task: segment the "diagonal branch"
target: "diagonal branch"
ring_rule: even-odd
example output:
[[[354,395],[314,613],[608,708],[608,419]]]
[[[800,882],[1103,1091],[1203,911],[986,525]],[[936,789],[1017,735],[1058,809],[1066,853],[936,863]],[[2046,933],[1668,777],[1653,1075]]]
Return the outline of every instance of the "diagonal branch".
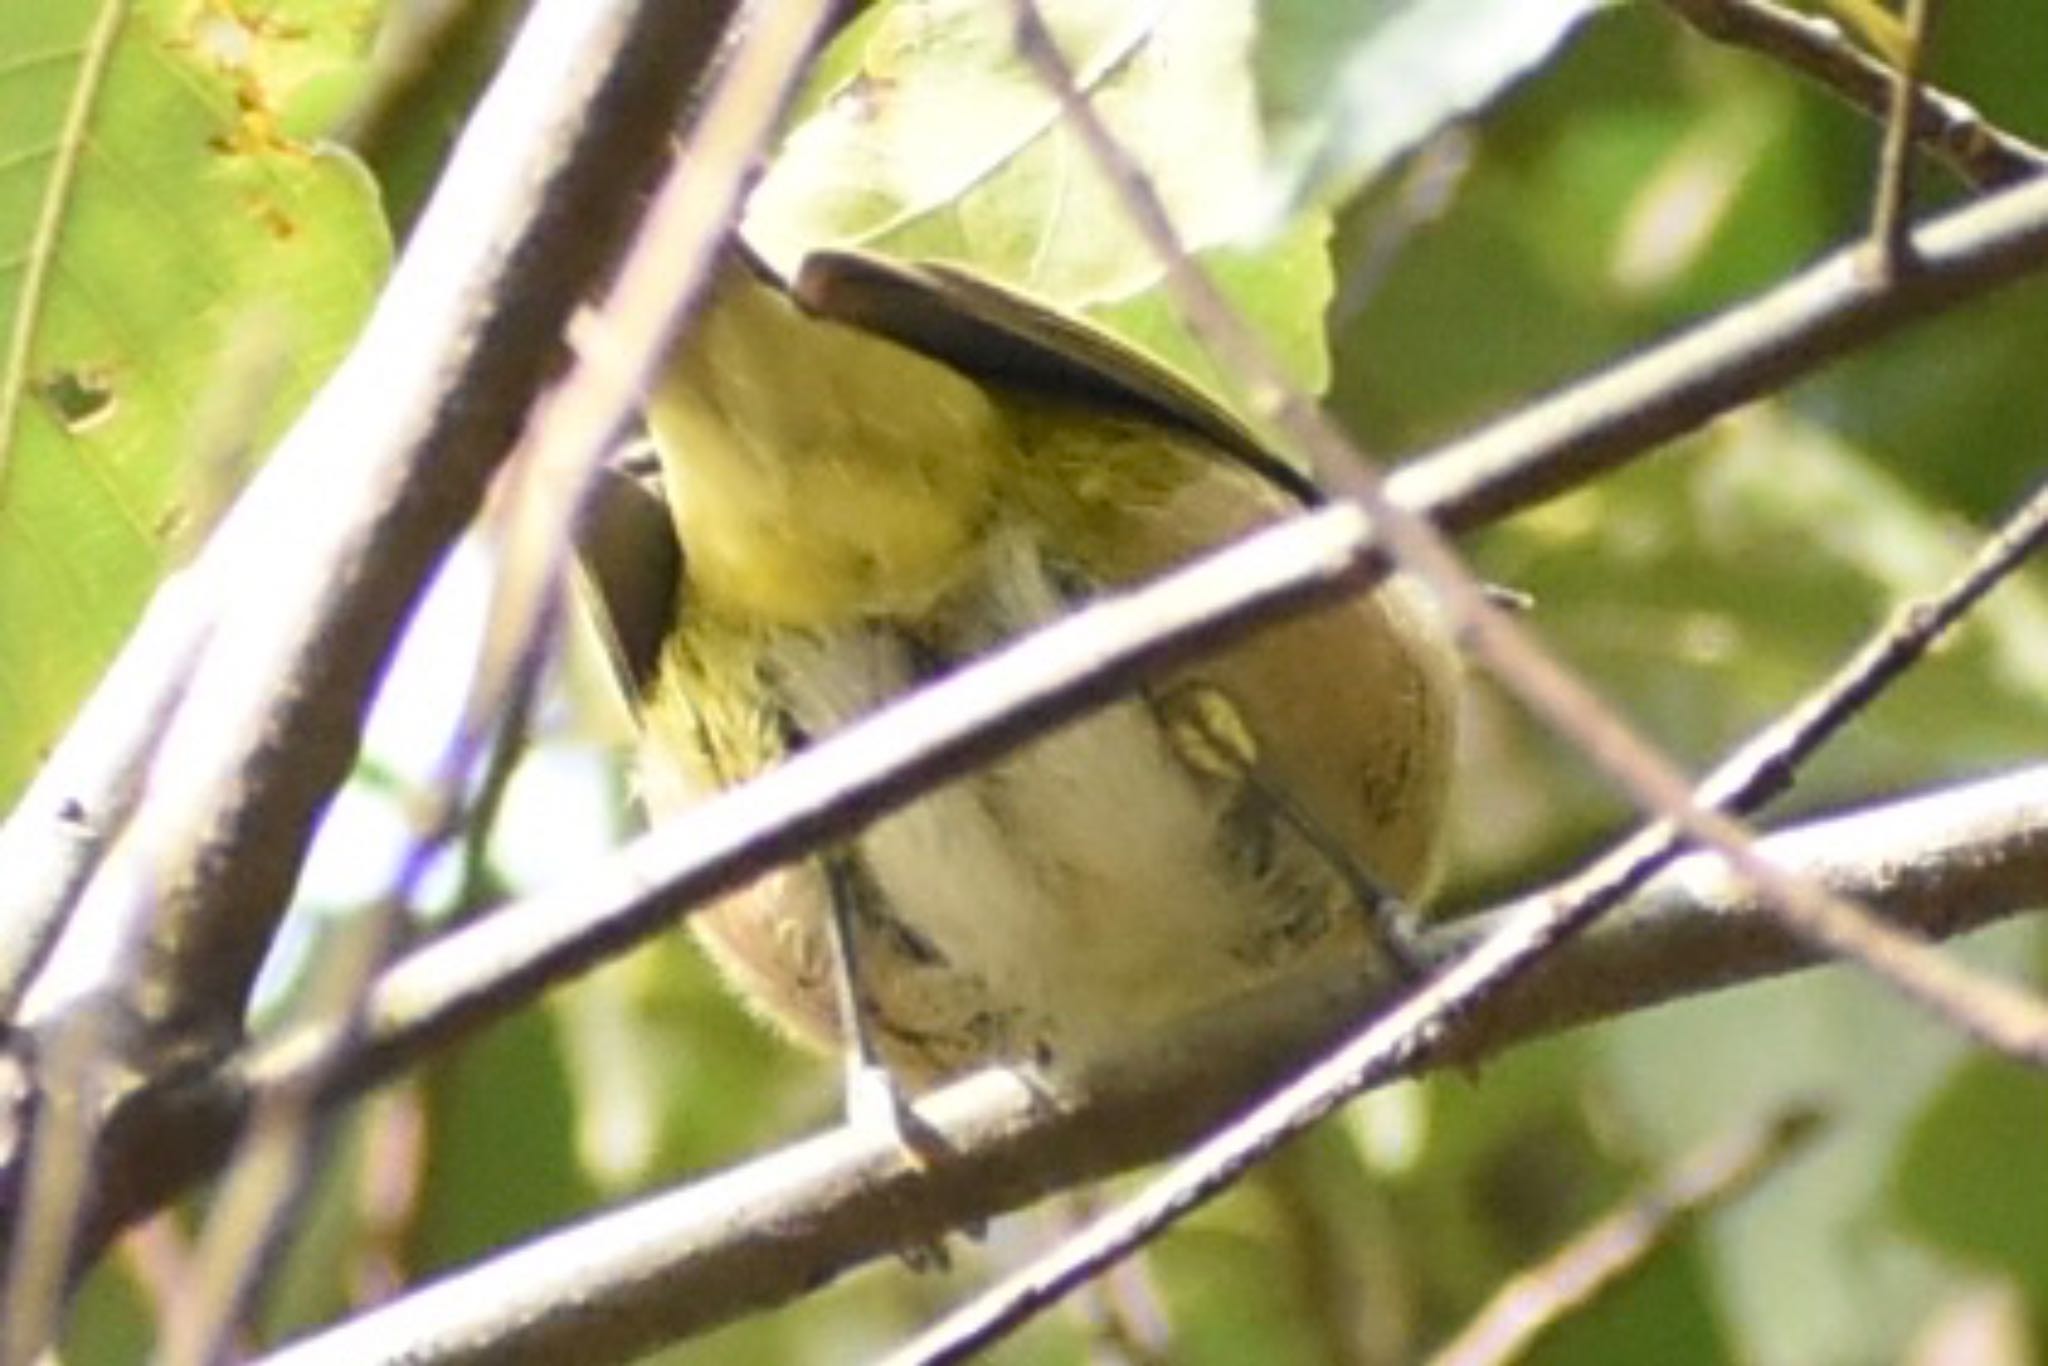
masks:
[[[507,1360],[616,1361],[806,1294],[834,1275],[1059,1190],[1170,1153],[1212,1128],[1340,1035],[1364,1008],[1354,974],[1340,971],[1312,981],[1277,984],[1130,1061],[1085,1098],[1058,1101],[1002,1072],[981,1073],[919,1102],[918,1110],[951,1147],[943,1163],[913,1167],[881,1136],[842,1129],[532,1240],[265,1358],[265,1366],[315,1366],[404,1361],[420,1366]],[[1385,1058],[1376,1081],[1484,1059],[1527,1039],[1815,963],[1813,951],[1793,939],[1708,855],[1676,863],[1595,931],[1548,960],[1545,974],[1483,1004],[1423,1047]],[[1932,936],[1964,933],[2038,904],[2048,879],[2048,833],[2040,801],[2048,769],[2038,768],[1767,837],[1765,854]],[[1455,961],[1549,894],[1538,894],[1499,912],[1432,931],[1422,947],[1432,961]]]
[[[1377,556],[1370,525],[1353,509],[1338,506],[1264,533],[1142,591],[1084,613],[945,683],[947,705],[882,719],[807,752],[794,764],[700,812],[690,824],[656,830],[567,887],[486,917],[410,958],[379,987],[367,1051],[349,1063],[328,1099],[354,1094],[559,981],[674,923],[677,901],[729,889],[780,860],[799,856],[990,755],[1047,729],[1163,664],[1225,641],[1284,610],[1304,610],[1360,583]],[[1391,476],[1390,493],[1409,507],[1456,527],[1475,526],[1564,491],[1909,322],[1977,295],[2048,263],[2048,181],[2002,192],[1916,233],[1920,267],[1889,289],[1873,286],[1842,252],[1763,296],[1455,443]],[[116,1223],[158,1203],[216,1162],[241,1105],[239,1084],[182,1078],[131,1096],[116,1117],[100,1219]],[[0,1178],[0,1214],[12,1218],[15,1184]]]
[[[1870,229],[1872,254],[1880,273],[1893,277],[1911,268],[1910,219],[1915,170],[1913,115],[1920,101],[1934,33],[1936,0],[1906,0],[1904,45],[1898,56],[1886,113]]]
[[[1586,1308],[1642,1267],[1651,1256],[1674,1241],[1704,1213],[1731,1203],[1804,1152],[1828,1122],[1824,1109],[1795,1103],[1722,1135],[1687,1156],[1542,1261],[1508,1280],[1456,1337],[1430,1356],[1429,1366],[1499,1366],[1524,1359],[1561,1322]]]
[[[1549,977],[1535,974],[1668,861],[1680,846],[1680,829],[1660,820],[1616,848],[1558,889],[1524,901],[1484,940],[1411,999],[1367,1026],[1248,1115],[1220,1131],[1134,1200],[945,1319],[897,1358],[903,1364],[950,1360],[991,1343],[1216,1195],[1285,1140],[1325,1117],[1344,1101],[1421,1057],[1434,1056],[1462,1020]],[[1826,683],[1717,767],[1700,789],[1697,801],[1718,811],[1745,811],[1787,782],[1793,769],[1913,662],[2048,536],[2048,492],[2030,499],[1941,594],[1903,609],[1895,623],[1846,661]],[[1969,1023],[2003,1023],[2010,1012],[2034,1013],[2034,1003],[2008,986],[1958,970],[1911,932],[1874,919],[1853,928],[1887,955],[1905,947],[1918,974],[1940,974],[1969,1014]],[[1786,919],[1774,890],[1759,888],[1774,914],[1811,943],[1835,952],[1839,946]],[[1715,870],[1724,879],[1749,876],[1733,863]],[[1872,954],[1863,951],[1853,961],[1869,967]]]
[[[235,506],[191,572],[213,628],[166,735],[131,835],[88,893],[77,918],[147,947],[132,1002],[160,1045],[215,1046],[238,1033],[246,994],[295,878],[315,820],[353,758],[362,713],[399,629],[429,572],[471,517],[558,352],[570,312],[601,276],[667,153],[668,131],[714,49],[728,5],[681,6],[643,1],[542,0],[485,100],[358,343]]]
[[[1727,807],[1700,798],[1677,765],[1643,737],[1504,610],[1494,604],[1441,529],[1391,498],[1384,476],[1310,396],[1297,387],[1184,246],[1155,187],[1080,89],[1034,0],[1013,0],[1017,52],[1060,102],[1062,114],[1119,196],[1128,219],[1164,267],[1166,288],[1181,316],[1215,361],[1258,399],[1265,414],[1333,488],[1366,509],[1397,566],[1427,586],[1466,646],[1513,694],[1671,834],[1716,850],[1765,892],[1791,928],[1882,977],[1897,991],[1971,1036],[2019,1060],[2048,1068],[2048,1004],[2025,990],[1983,979],[1884,924],[1850,902],[1783,872],[1757,856],[1747,832]],[[1908,234],[1885,259],[1906,259],[1913,248]],[[1893,284],[1908,271],[1887,269],[1873,272],[1883,284]],[[1926,26],[1916,18],[1912,36],[1918,41]]]
[[[1849,42],[1831,24],[1801,16],[1766,0],[1664,0],[1665,6],[1710,40],[1758,52],[1799,72],[1874,119],[1888,119],[1895,83],[1890,69]],[[1966,182],[1985,189],[2009,185],[2048,172],[2048,151],[1986,120],[1978,111],[1956,96],[1922,84],[1918,89],[1912,116],[1912,136]]]

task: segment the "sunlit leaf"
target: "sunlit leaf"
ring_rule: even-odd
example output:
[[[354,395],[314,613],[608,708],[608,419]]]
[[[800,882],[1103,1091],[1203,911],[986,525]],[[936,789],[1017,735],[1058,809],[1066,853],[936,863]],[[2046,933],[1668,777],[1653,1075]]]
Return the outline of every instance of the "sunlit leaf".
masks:
[[[783,269],[820,245],[858,245],[901,257],[960,261],[1055,304],[1093,314],[1135,343],[1227,395],[1216,371],[1155,296],[1164,267],[1133,226],[1115,188],[1061,117],[1058,98],[1015,51],[1009,7],[970,0],[915,0],[892,7],[849,37],[859,55],[834,54],[835,86],[791,134],[750,206],[747,231],[759,249]],[[1117,4],[1065,0],[1042,6],[1080,85],[1167,206],[1183,248],[1215,259],[1229,295],[1242,302],[1296,378],[1320,390],[1328,373],[1319,320],[1332,285],[1320,215],[1305,215],[1276,232],[1260,206],[1267,173],[1254,84],[1255,7],[1247,0],[1141,0]]]
[[[311,390],[352,333],[384,269],[387,248],[373,187],[349,159],[304,137],[345,88],[367,11],[306,1],[253,7],[245,20],[226,4],[43,0],[0,7],[0,469],[0,805],[12,797],[130,626],[155,580],[198,532],[246,451],[265,442]]]
[[[1260,8],[1259,85],[1265,127],[1275,155],[1271,204],[1322,202],[1353,193],[1441,128],[1476,113],[1543,63],[1578,23],[1610,0],[1360,0],[1338,5],[1319,0],[1271,0]]]

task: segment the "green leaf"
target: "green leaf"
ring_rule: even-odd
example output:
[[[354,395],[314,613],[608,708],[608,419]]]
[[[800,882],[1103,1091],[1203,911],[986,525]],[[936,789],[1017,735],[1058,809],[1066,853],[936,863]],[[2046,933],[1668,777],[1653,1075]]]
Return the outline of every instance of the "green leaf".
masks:
[[[1929,1241],[1969,1263],[2003,1271],[2022,1286],[2038,1313],[2048,1310],[2048,1163],[2048,1093],[2036,1071],[1985,1054],[1959,1067],[1920,1117],[1904,1146],[1896,1178],[1896,1202],[1906,1222]]]
[[[428,1069],[425,1082],[426,1162],[408,1250],[414,1269],[425,1272],[467,1261],[588,1209],[598,1194],[582,1176],[575,1152],[575,1105],[571,1082],[550,1023],[541,1011],[525,1011],[499,1022],[450,1058]]]
[[[370,9],[299,1],[267,5],[245,23],[227,6],[37,0],[0,11],[0,459],[0,806],[11,800],[131,626],[153,585],[209,518],[210,494],[244,451],[268,441],[314,388],[353,333],[384,271],[389,250],[373,187],[349,157],[302,139],[343,93]]]
[[[1163,269],[1158,256],[1132,226],[1118,192],[1062,118],[1058,99],[1015,51],[1008,7],[971,0],[904,0],[856,29],[825,64],[834,85],[806,103],[814,112],[792,132],[749,207],[749,240],[782,270],[820,246],[859,246],[903,258],[960,262],[1051,303],[1096,317],[1125,338],[1220,393],[1219,377],[1156,296]],[[1328,374],[1319,318],[1332,290],[1324,221],[1313,213],[1276,228],[1261,207],[1268,178],[1254,85],[1255,16],[1251,0],[1189,0],[1176,4],[1060,0],[1042,7],[1077,81],[1167,207],[1181,245],[1215,263],[1228,293],[1260,323],[1281,361],[1298,380],[1320,390]]]
[[[1853,447],[1770,402],[1722,423],[1681,452],[1620,473],[1489,532],[1480,559],[1488,576],[1533,594],[1534,621],[1567,662],[1583,672],[1651,737],[1692,766],[1708,764],[1812,689],[1900,604],[1936,592],[1963,566],[1971,533]],[[1773,815],[1994,769],[2036,749],[2048,713],[2048,581],[2037,571],[2018,575],[1980,605],[1940,650],[1914,668],[1802,770],[1796,792]],[[1501,877],[1619,817],[1619,800],[1581,766],[1563,765],[1526,719],[1505,714],[1475,731],[1475,768],[1487,777],[1466,790],[1458,862],[1465,876]]]
[[[1341,5],[1322,0],[1271,0],[1260,8],[1259,85],[1265,132],[1274,152],[1272,203],[1290,206],[1348,196],[1376,179],[1396,161],[1442,128],[1478,112],[1545,61],[1579,22],[1609,0],[1359,0]]]
[[[1700,1229],[1737,1359],[1767,1365],[1895,1360],[1899,1349],[1964,1279],[1897,1218],[1893,1182],[1914,1137],[1944,1124],[1942,1102],[1969,1056],[1968,1043],[1899,999],[1886,987],[1843,967],[1799,976],[1627,1018],[1603,1032],[1613,1091],[1649,1152],[1674,1154],[1793,1097],[1820,1098],[1837,1120],[1823,1143],[1736,1206],[1709,1217]],[[1976,937],[1955,951],[1979,968],[2004,969],[2033,955],[2037,927],[2018,924]],[[1981,1133],[1974,1141],[1987,1150],[1999,1140]],[[2008,1188],[2022,1202],[2025,1179]],[[2002,1106],[2006,1120],[2026,1110]]]

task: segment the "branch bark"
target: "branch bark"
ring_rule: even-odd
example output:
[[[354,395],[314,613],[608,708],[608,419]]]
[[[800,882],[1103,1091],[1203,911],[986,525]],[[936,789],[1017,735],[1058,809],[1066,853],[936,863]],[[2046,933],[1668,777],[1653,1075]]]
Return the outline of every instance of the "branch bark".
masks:
[[[1153,669],[1357,586],[1377,562],[1373,529],[1354,509],[1337,506],[1251,539],[1145,590],[1062,623],[946,684],[948,705],[862,726],[863,740],[839,737],[719,804],[714,823],[657,831],[566,889],[492,915],[394,969],[371,1004],[370,1045],[337,1075],[329,1100],[354,1094],[570,975],[673,923],[679,896],[709,896],[857,826],[958,772],[1070,717]],[[1455,527],[1471,527],[1564,491],[1907,322],[1992,289],[2048,262],[2048,181],[2016,188],[1950,214],[1918,235],[1919,268],[1891,286],[1873,285],[1843,251],[1771,292],[1395,472],[1389,491],[1408,506]],[[160,1202],[218,1162],[239,1118],[247,1079],[279,1064],[303,1039],[206,1078],[172,1068],[126,1096],[112,1119],[96,1224],[111,1227]],[[0,1171],[0,1223],[11,1223],[17,1207],[19,1152]]]
[[[854,1266],[1027,1203],[1051,1191],[1156,1159],[1206,1132],[1353,1027],[1362,1008],[1354,982],[1329,978],[1287,985],[1247,999],[1097,1080],[1085,1096],[1055,1098],[1006,1072],[976,1075],[919,1103],[918,1110],[953,1151],[925,1170],[908,1165],[884,1135],[834,1131],[709,1179],[555,1231],[272,1355],[265,1366],[385,1363],[616,1361],[801,1295]],[[1607,923],[1559,953],[1539,973],[1392,1064],[1389,1077],[1478,1062],[1533,1037],[1808,966],[1816,960],[1712,857],[1698,855],[1676,863]],[[2039,905],[2048,882],[2048,768],[2039,768],[1788,831],[1762,841],[1764,854],[1935,938],[1959,934]],[[1437,962],[1454,961],[1526,903],[1437,929],[1424,947]]]
[[[540,230],[485,264],[520,280],[537,273],[553,285],[508,299],[473,297],[433,342],[444,351],[397,349],[422,372],[407,376],[405,409],[376,443],[408,452],[381,457],[367,501],[376,515],[320,544],[347,547],[335,585],[299,602],[305,618],[283,623],[275,606],[229,612],[239,634],[203,667],[191,714],[246,728],[245,703],[271,720],[179,781],[143,832],[178,849],[171,910],[201,917],[162,967],[159,1020],[225,1017],[239,990],[199,1002],[208,987],[247,982],[312,817],[353,745],[354,719],[412,588],[476,499],[499,441],[516,418],[512,395],[538,376],[558,329],[537,323],[576,294]],[[1952,215],[1915,239],[1920,268],[1891,286],[1870,282],[1839,256],[1751,303],[1438,453],[1392,480],[1396,497],[1455,526],[1470,526],[1570,488],[1891,330],[2036,269],[2048,258],[2048,186],[2036,182]],[[808,789],[793,780],[777,792],[797,802],[794,823],[767,798],[732,812],[726,864],[609,864],[577,896],[548,903],[609,906],[615,914],[594,933],[579,921],[493,925],[500,945],[530,929],[549,938],[514,972],[487,982],[488,994],[429,1018],[416,1009],[458,950],[417,961],[379,997],[389,1033],[328,1095],[332,1101],[445,1043],[459,1029],[530,998],[544,984],[667,923],[672,896],[651,894],[648,879],[692,867],[701,891],[849,829],[985,755],[1053,725],[1150,668],[1356,585],[1376,554],[1371,528],[1342,508],[1276,535],[1262,552],[1292,547],[1244,592],[1154,621],[1106,642],[1100,620],[1048,636],[1044,657],[1069,667],[1007,695],[1003,715],[972,720],[930,749],[866,750],[856,784]],[[272,1077],[285,1053],[267,1050],[252,1063],[209,1078],[162,1076],[115,1116],[106,1217],[133,1213],[217,1161],[253,1078]],[[358,375],[325,404],[298,444],[360,439],[362,414],[394,406]],[[542,198],[554,207],[551,230],[588,240],[591,204],[611,200],[567,173]],[[1257,557],[1248,551],[1200,570],[1211,589]],[[369,551],[387,533],[407,542],[393,560]],[[325,480],[309,484],[324,516],[334,504]],[[763,837],[748,816],[782,824],[782,834]],[[314,760],[299,755],[299,737],[322,741]],[[436,407],[475,392],[468,412]],[[199,913],[209,904],[234,910],[218,922]],[[254,776],[245,788],[230,776],[245,762]],[[185,720],[193,745],[206,724]]]
[[[1875,120],[1886,120],[1895,83],[1889,68],[1848,41],[1834,25],[1762,0],[1664,0],[1664,5],[1702,35],[1714,41],[1754,51],[1799,72]],[[1989,122],[1974,107],[1952,94],[1922,84],[1913,99],[1911,135],[1962,179],[1982,189],[2008,185],[2048,172],[2048,155],[2038,146]]]
[[[146,799],[108,873],[96,879],[75,919],[146,948],[131,1002],[154,1040],[205,1052],[238,1035],[246,996],[296,876],[315,821],[354,758],[362,714],[398,632],[430,571],[470,519],[560,350],[569,314],[600,280],[667,155],[670,130],[712,54],[732,4],[709,5],[543,0],[475,117],[360,341],[231,512],[191,572],[213,628],[159,749]]]

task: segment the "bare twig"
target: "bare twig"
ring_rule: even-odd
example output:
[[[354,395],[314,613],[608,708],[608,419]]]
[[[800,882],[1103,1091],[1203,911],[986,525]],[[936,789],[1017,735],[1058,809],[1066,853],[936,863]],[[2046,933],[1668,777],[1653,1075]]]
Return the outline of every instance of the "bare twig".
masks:
[[[483,653],[467,704],[431,779],[420,825],[381,905],[353,922],[350,949],[336,956],[312,1025],[326,1040],[329,1066],[357,1041],[367,1022],[368,989],[396,941],[435,856],[461,833],[467,813],[463,797],[497,720],[518,696],[531,696],[559,610],[583,490],[644,390],[714,259],[754,159],[765,142],[825,22],[828,2],[779,5],[746,28],[702,112],[686,153],[673,163],[602,311],[580,328],[586,355],[543,408],[515,466],[505,502],[501,562]],[[198,1280],[167,1343],[168,1366],[197,1366],[218,1359],[248,1305],[302,1189],[319,1137],[317,1100],[326,1066],[315,1066],[301,1084],[264,1093],[201,1246]]]
[[[1146,1260],[1134,1257],[1092,1285],[1093,1295],[1078,1298],[1073,1306],[1090,1339],[1089,1359],[1100,1366],[1173,1366],[1173,1326]],[[1105,1193],[1098,1187],[1081,1185],[1042,1211],[1048,1216],[1042,1233],[1058,1238],[1098,1216]]]
[[[1242,1120],[1213,1137],[1129,1205],[951,1315],[898,1356],[902,1364],[947,1361],[984,1347],[1219,1193],[1276,1147],[1384,1075],[1390,1059],[1427,1049],[1458,1013],[1523,975],[1670,855],[1681,836],[1701,839],[1764,892],[1788,925],[1817,944],[1875,971],[1903,995],[1982,1041],[2030,1062],[2048,1062],[2048,1010],[2027,992],[1978,976],[1835,895],[1772,867],[1708,792],[1728,781],[1725,767],[1696,797],[1662,757],[1643,744],[1489,603],[1444,541],[1388,497],[1377,475],[1311,401],[1294,390],[1184,250],[1149,183],[1079,93],[1032,0],[1015,0],[1019,51],[1060,98],[1068,121],[1120,192],[1132,221],[1167,267],[1167,283],[1192,330],[1245,382],[1276,422],[1370,511],[1404,568],[1422,577],[1514,691],[1659,819],[1658,824],[1586,874],[1551,906],[1537,909],[1341,1047]]]
[[[363,1107],[364,1155],[357,1172],[355,1209],[359,1225],[346,1270],[349,1303],[359,1307],[387,1300],[407,1283],[417,1241],[415,1235],[427,1170],[430,1129],[422,1085],[407,1080],[379,1092]]]
[[[32,1366],[50,1349],[59,1326],[81,1229],[79,1214],[91,1195],[94,1174],[91,1163],[117,1083],[108,1060],[118,1053],[123,1020],[102,1002],[99,1007],[78,1010],[41,1038],[35,1103],[24,1156],[18,1157],[19,1217],[6,1246],[5,1279],[0,1284],[0,1366]]]
[[[1355,973],[1345,968],[1319,978],[1280,983],[1132,1056],[1102,1087],[1069,1105],[1002,1072],[981,1073],[918,1102],[918,1111],[949,1143],[946,1162],[915,1167],[883,1137],[842,1128],[696,1184],[561,1228],[284,1349],[265,1366],[356,1366],[377,1362],[614,1361],[811,1292],[832,1275],[1067,1187],[1171,1152],[1238,1109],[1246,1096],[1284,1076],[1366,1009]],[[1546,971],[1419,1044],[1381,1057],[1374,1080],[1483,1059],[1530,1037],[1815,963],[1813,951],[1789,937],[1710,856],[1677,862],[1599,929],[1546,960]],[[2038,768],[1767,837],[1765,853],[1934,936],[1962,932],[2037,904],[2048,876],[2047,768]],[[1430,962],[1456,961],[1557,896],[1555,890],[1428,933],[1419,948]]]
[[[1743,404],[1775,391],[1829,362],[1998,283],[2011,281],[2048,263],[2048,178],[2039,178],[1947,214],[1914,233],[1917,270],[1886,286],[1859,266],[1860,248],[1840,251],[1768,291],[1394,472],[1388,480],[1390,496],[1456,530],[1480,525],[1578,485]]]
[[[464,798],[499,716],[536,688],[557,607],[562,564],[544,545],[516,545],[508,538],[483,650],[467,702],[419,799],[407,805],[414,828],[379,901],[351,918],[321,964],[303,1013],[341,1048],[360,1036],[369,986],[403,939],[424,882],[440,853],[461,835],[472,814]],[[261,1096],[206,1220],[189,1281],[174,1299],[160,1354],[164,1366],[200,1366],[223,1359],[277,1262],[325,1138],[316,1071],[305,1084]]]
[[[1767,0],[1664,0],[1665,5],[1706,38],[1761,53],[1803,74],[1876,120],[1886,119],[1895,86],[1892,70],[1843,39],[1832,25],[1793,13]],[[1923,84],[1913,105],[1912,135],[1965,181],[1982,189],[2008,185],[2048,172],[2048,152],[1990,122],[1962,99]]]
[[[1341,505],[1262,534],[1137,593],[1090,609],[945,682],[944,705],[874,718],[679,824],[652,833],[562,891],[541,894],[419,951],[379,988],[371,1046],[338,1077],[336,1095],[351,1092],[673,921],[677,901],[726,891],[784,858],[796,857],[982,759],[1066,719],[1153,669],[1234,638],[1284,603],[1303,611],[1352,585],[1377,552],[1369,523]],[[1917,234],[1922,267],[1889,292],[1870,288],[1844,252],[1753,302],[1395,473],[1393,495],[1447,524],[1471,527],[1575,486],[1654,445],[1908,321],[2013,278],[2048,259],[2048,183],[2020,187],[1951,214]],[[211,1102],[191,1102],[189,1083],[137,1094],[126,1107],[116,1137],[152,1160],[105,1174],[103,1218],[116,1219],[154,1204],[219,1159],[221,1135],[240,1105],[232,1083]]]
[[[647,185],[666,157],[669,126],[718,38],[720,7],[591,0],[541,0],[475,119],[361,339],[233,509],[193,568],[222,612],[165,739],[122,869],[103,870],[81,907],[80,919],[148,946],[130,998],[154,1046],[204,1052],[237,1034],[246,997],[320,810],[351,762],[363,707],[420,584],[473,511],[557,352],[567,314],[607,264],[637,208],[632,187]]]
[[[1892,82],[1892,92],[1887,112],[1871,221],[1871,247],[1879,277],[1893,280],[1913,267],[1910,221],[1913,178],[1914,115],[1922,87],[1922,73],[1928,64],[1937,0],[1906,0],[1906,38]]]
[[[1681,1160],[1648,1187],[1580,1233],[1542,1263],[1519,1273],[1502,1286],[1458,1336],[1431,1357],[1431,1366],[1502,1366],[1523,1356],[1564,1319],[1586,1308],[1676,1237],[1702,1213],[1731,1202],[1780,1169],[1813,1141],[1826,1121],[1820,1110],[1799,1104],[1719,1138]]]
[[[491,896],[492,878],[491,856],[507,797],[534,738],[535,717],[542,698],[541,677],[536,674],[529,685],[513,690],[500,714],[491,719],[493,734],[484,768],[480,774],[460,833],[459,873],[450,903],[458,914],[486,906]],[[550,627],[551,633],[559,629],[559,621]]]

